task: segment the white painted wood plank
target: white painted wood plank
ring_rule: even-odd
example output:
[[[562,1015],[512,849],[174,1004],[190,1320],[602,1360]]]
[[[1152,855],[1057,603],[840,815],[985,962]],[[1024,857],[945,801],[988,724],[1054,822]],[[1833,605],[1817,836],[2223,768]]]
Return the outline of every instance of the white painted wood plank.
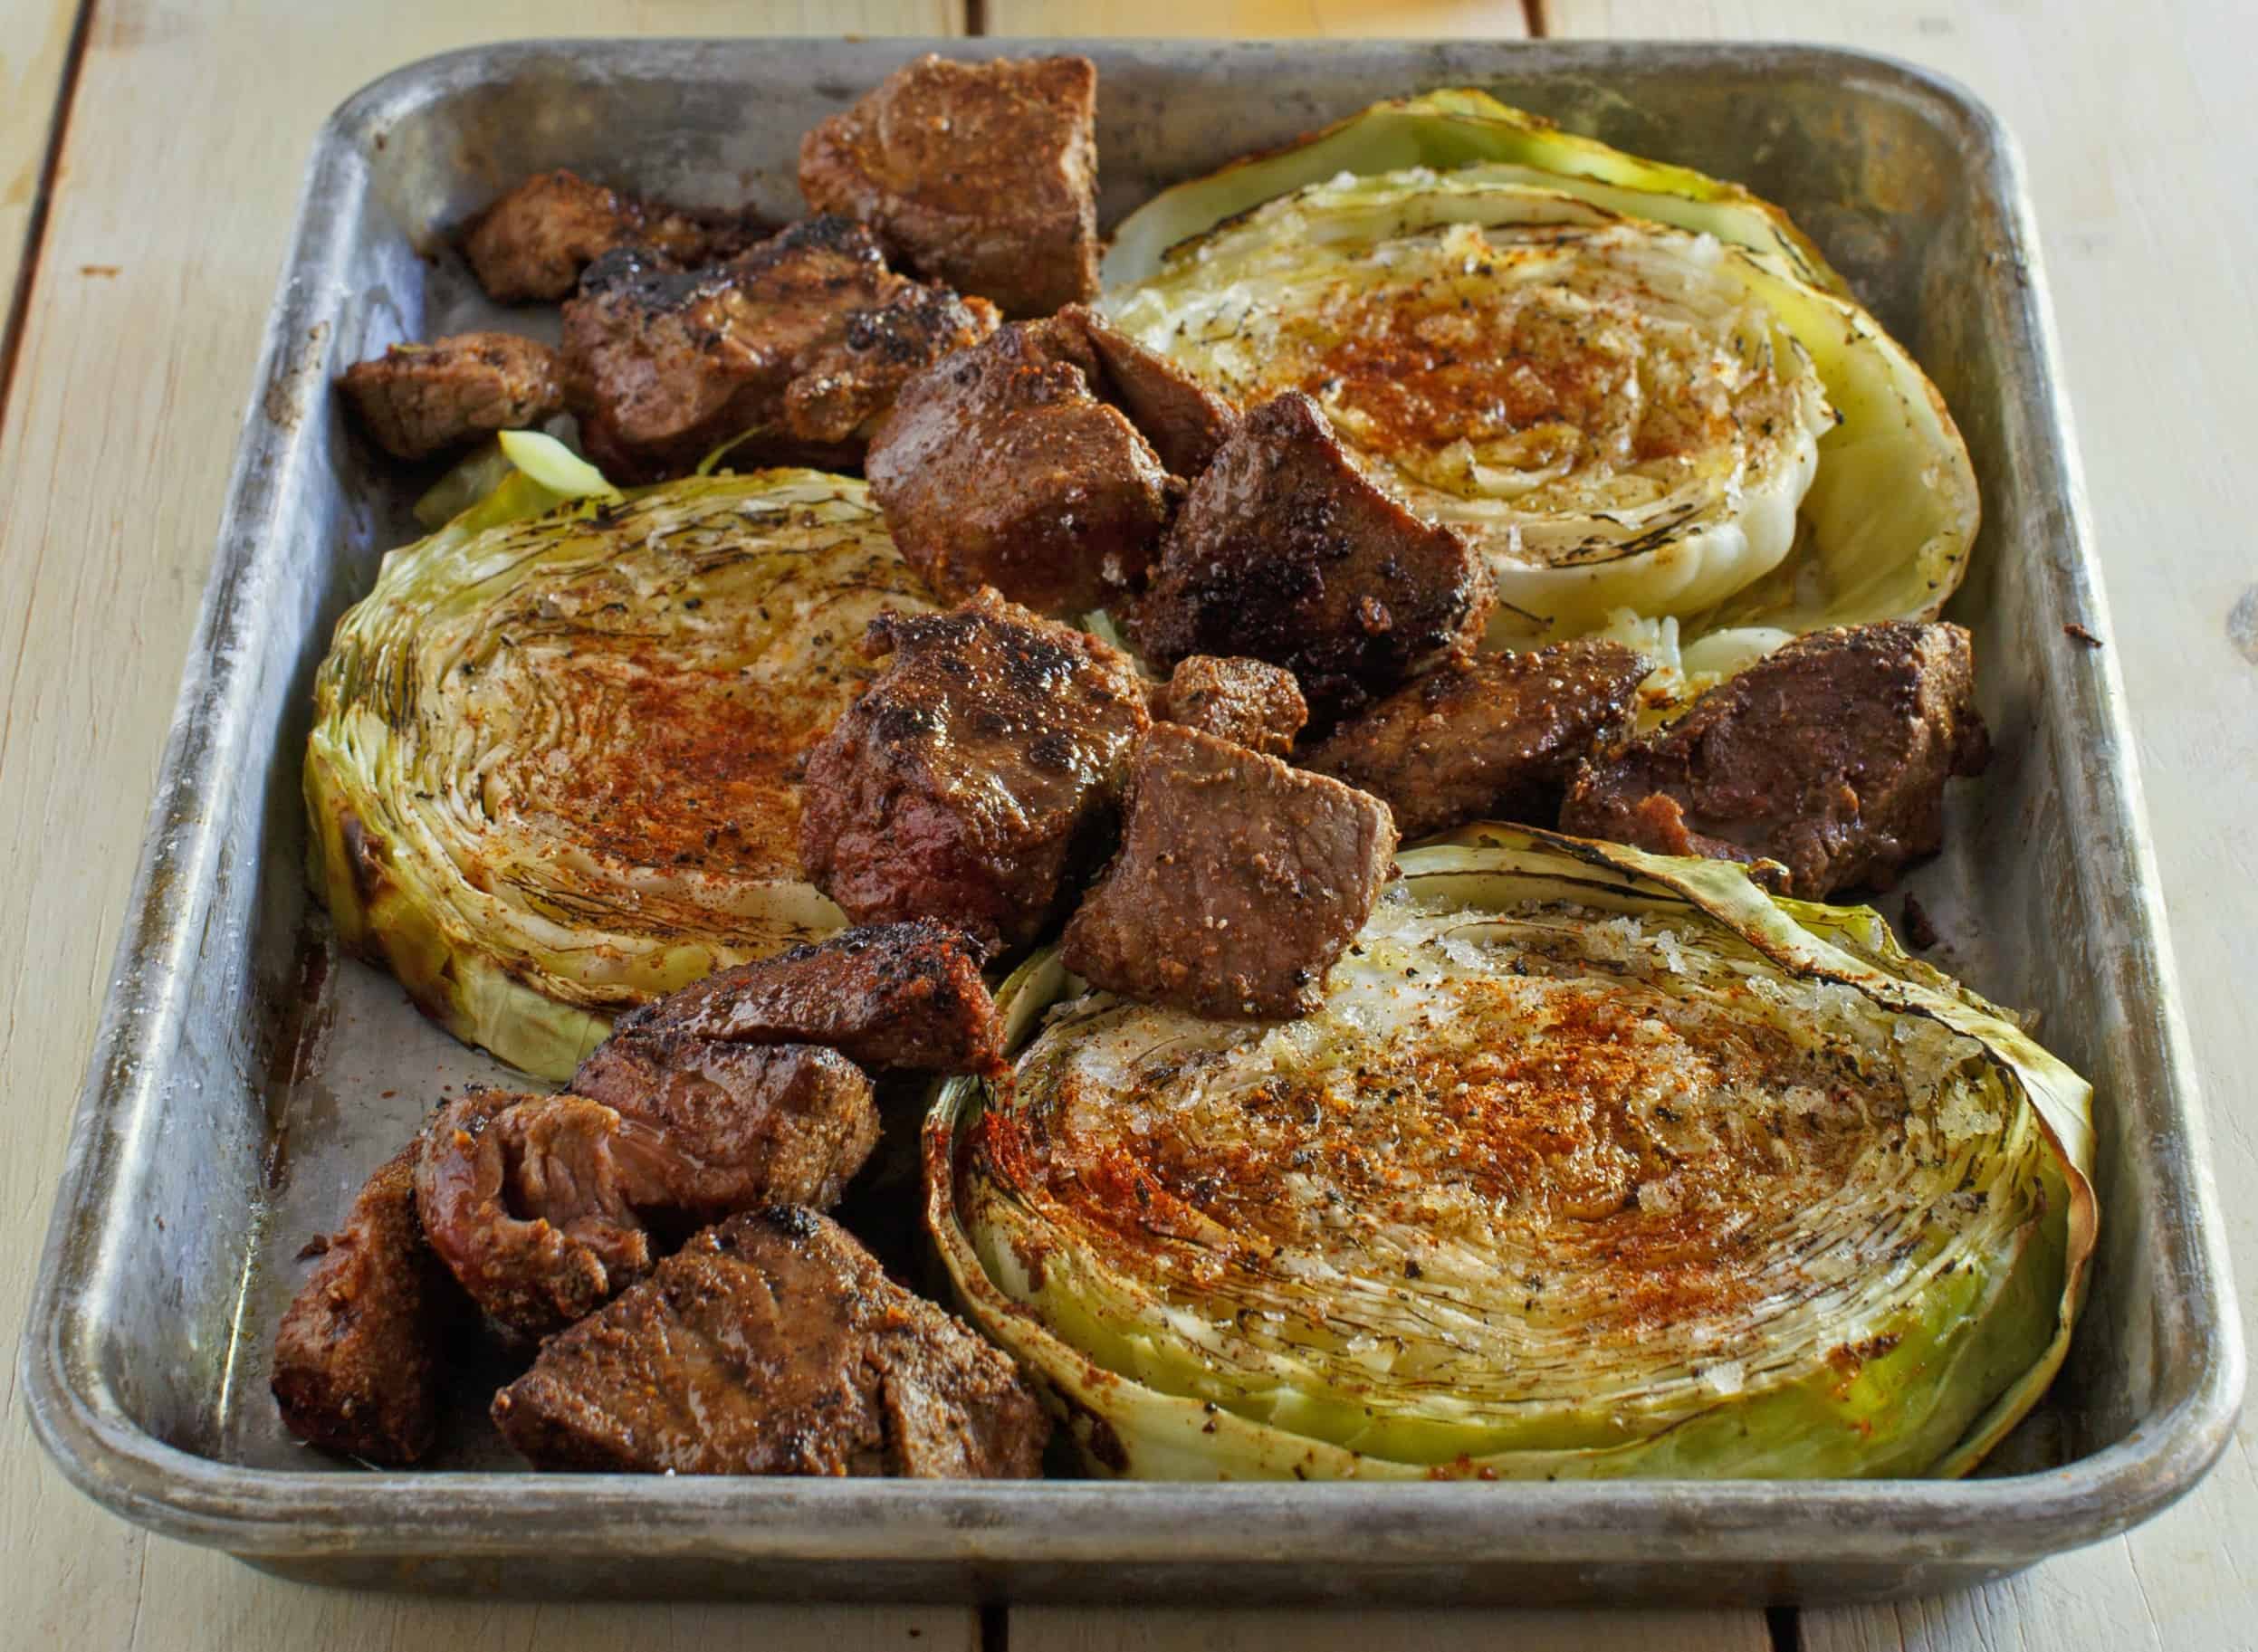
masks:
[[[0,1121],[0,1236],[19,1265],[0,1272],[0,1327],[20,1327],[73,1102],[116,934],[307,146],[321,119],[356,86],[397,65],[451,46],[533,33],[958,33],[956,0],[423,0],[381,6],[300,5],[293,0],[102,0],[99,3],[0,453],[0,580],[10,594],[0,662],[0,1066],[10,1077]],[[9,1359],[0,1445],[0,1645],[20,1647],[298,1652],[306,1649],[668,1647],[970,1648],[978,1627],[965,1609],[568,1609],[426,1602],[312,1590],[275,1581],[216,1554],[148,1539],[70,1491],[29,1439]]]
[[[51,124],[62,86],[69,43],[78,9],[78,0],[0,0],[0,329],[12,312],[49,144]]]
[[[2000,0],[1899,5],[1871,0],[1551,0],[1555,35],[1769,37],[1834,42],[1888,52],[1953,74],[1994,105],[2018,136],[2030,169],[2112,616],[2111,630],[2136,721],[2141,766],[2247,1323],[2258,1322],[2258,1208],[2241,1192],[2258,1183],[2258,1103],[2247,1077],[2258,1038],[2249,982],[2258,979],[2258,574],[2245,454],[2258,436],[2258,189],[2247,165],[2258,127],[2246,74],[2258,57],[2258,9],[2234,0],[2178,0],[2137,5]],[[2258,1645],[2258,1435],[2247,1415],[2225,1462],[2188,1501],[2140,1530],[1978,1592],[1901,1608],[1806,1613],[1801,1622],[1806,1652],[2038,1647],[2065,1651],[2241,1652]]]

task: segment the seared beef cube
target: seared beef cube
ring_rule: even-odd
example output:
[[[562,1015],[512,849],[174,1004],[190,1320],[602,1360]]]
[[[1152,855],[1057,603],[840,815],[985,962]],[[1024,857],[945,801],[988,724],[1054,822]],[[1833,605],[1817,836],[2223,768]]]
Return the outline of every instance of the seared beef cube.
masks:
[[[560,170],[531,177],[485,211],[465,239],[464,252],[484,291],[498,302],[551,301],[569,296],[586,266],[606,253],[625,245],[638,245],[678,264],[694,265],[732,255],[750,244],[761,233],[757,223],[746,215],[695,215],[646,202]]]
[[[756,432],[732,451],[734,463],[859,463],[869,428],[907,377],[949,352],[989,336],[997,320],[987,303],[916,283],[889,271],[869,230],[833,216],[799,224],[723,265],[685,273],[630,247],[609,253],[591,266],[564,313],[565,393],[590,454],[615,480],[655,479],[684,473],[723,443]]]
[[[837,1052],[804,1046],[713,1046],[690,1037],[630,1034],[622,1046],[593,1056],[574,1081],[603,1095],[523,1096],[481,1091],[443,1108],[427,1131],[416,1179],[418,1209],[429,1243],[474,1303],[502,1328],[533,1338],[580,1317],[646,1273],[657,1254],[646,1218],[710,1221],[788,1195],[834,1199],[876,1142],[877,1121],[868,1078]]]
[[[845,214],[876,225],[891,251],[928,276],[994,301],[1009,317],[1040,317],[1097,291],[1096,67],[1075,55],[968,65],[928,55],[901,69],[850,109],[824,121],[804,137],[799,163],[801,188],[814,211]]]
[[[609,1042],[582,1065],[572,1089],[609,1100],[602,1088],[591,1088],[591,1073],[613,1059],[614,1046],[663,1035],[744,1046],[799,1043],[828,1045],[867,1070],[953,1074],[993,1072],[1001,1061],[1002,1027],[981,969],[979,950],[961,931],[933,922],[904,922],[852,929],[770,958],[722,969],[619,1020]],[[778,1191],[778,1201],[828,1206],[834,1200]]]
[[[1495,594],[1477,553],[1456,531],[1421,520],[1357,469],[1313,400],[1289,392],[1249,414],[1196,483],[1164,540],[1149,593],[1125,614],[1129,639],[1148,660],[1169,667],[1192,654],[1246,654],[1293,670],[1320,727],[1392,690],[1423,662],[1477,637]]]
[[[1284,758],[1307,720],[1307,707],[1294,675],[1285,669],[1250,659],[1193,655],[1178,664],[1168,683],[1153,692],[1153,711],[1156,720],[1191,728],[1261,752]]]
[[[1139,746],[1130,777],[1123,847],[1065,929],[1060,953],[1066,966],[1100,988],[1215,1018],[1287,1019],[1320,1007],[1326,974],[1368,917],[1390,866],[1397,837],[1385,804],[1349,787],[1196,731],[1160,723]]]
[[[983,300],[964,300],[946,288],[923,285],[899,278],[881,303],[854,314],[840,335],[800,360],[784,397],[784,427],[797,441],[860,453],[908,380],[946,357],[991,336],[997,317]]]
[[[923,917],[961,928],[989,947],[1017,947],[1038,938],[1065,910],[1086,873],[1103,861],[1116,834],[1119,793],[1133,746],[1150,722],[1142,680],[1118,650],[985,592],[944,616],[883,616],[870,626],[867,647],[895,657],[808,759],[799,845],[806,874],[855,920],[873,923]]]
[[[1415,680],[1305,753],[1302,764],[1385,799],[1404,838],[1419,838],[1484,817],[1549,826],[1557,821],[1564,794],[1581,760],[1611,751],[1630,737],[1635,722],[1638,687],[1650,668],[1643,657],[1616,643],[1576,641],[1527,652],[1451,662]]]
[[[271,1384],[285,1423],[293,1434],[324,1449],[388,1466],[412,1464],[428,1449],[435,1433],[441,1349],[446,1321],[461,1301],[425,1245],[416,1210],[415,1173],[421,1141],[410,1141],[360,1189],[340,1231],[315,1244],[320,1260],[287,1310],[277,1333]]]
[[[959,600],[987,585],[1038,613],[1070,620],[1107,605],[1144,572],[1181,492],[1149,444],[1120,411],[1096,399],[1072,346],[1080,342],[1069,330],[1049,321],[1009,324],[985,343],[944,360],[908,384],[871,444],[866,469],[891,535],[906,559],[944,599]]]
[[[651,1164],[664,1180],[658,1190],[665,1208],[726,1215],[753,1203],[785,1202],[829,1208],[876,1145],[880,1124],[870,1082],[846,1055],[806,1042],[726,1043],[682,1028],[630,1018],[579,1065],[569,1088],[662,1133],[670,1159]]]
[[[1086,339],[1096,365],[1091,378],[1098,396],[1121,409],[1150,444],[1171,474],[1189,479],[1204,473],[1237,426],[1237,414],[1229,404],[1201,385],[1171,359],[1147,348],[1084,305],[1069,305],[1056,319]]]
[[[1049,1423],[1011,1361],[942,1310],[899,1287],[842,1227],[802,1208],[769,1208],[703,1232],[620,1300],[547,1343],[530,1372],[495,1396],[493,1419],[512,1446],[541,1467],[643,1473],[836,1475],[1020,1478],[1036,1475]]]
[[[385,450],[401,459],[418,460],[495,431],[534,426],[563,410],[557,353],[537,341],[505,333],[476,332],[443,338],[427,344],[394,344],[383,356],[352,365],[341,377],[341,387],[371,435]]]
[[[1980,774],[1989,754],[1986,731],[1974,705],[1971,638],[1957,625],[1893,622],[1816,632],[1796,639],[1704,694],[1680,720],[1579,773],[1562,814],[1564,830],[1674,855],[1782,862],[1789,870],[1793,893],[1819,900],[1850,885],[1887,883],[1909,861],[1934,852],[1942,842],[1942,795],[1947,777]]]
[[[1204,464],[1231,422],[1227,406],[1079,306],[1049,320],[1008,325],[989,340],[936,364],[906,385],[870,444],[866,471],[892,536],[904,556],[944,598],[959,600],[986,585],[1040,613],[1070,620],[1117,600],[1142,579],[1183,490],[1162,454],[1140,428],[1141,409],[1170,453]]]
[[[625,1171],[612,1147],[625,1122],[614,1109],[584,1098],[478,1091],[443,1106],[426,1130],[416,1177],[417,1208],[429,1244],[474,1303],[504,1331],[534,1339],[586,1314],[647,1270],[653,1259],[647,1236],[627,1200]]]

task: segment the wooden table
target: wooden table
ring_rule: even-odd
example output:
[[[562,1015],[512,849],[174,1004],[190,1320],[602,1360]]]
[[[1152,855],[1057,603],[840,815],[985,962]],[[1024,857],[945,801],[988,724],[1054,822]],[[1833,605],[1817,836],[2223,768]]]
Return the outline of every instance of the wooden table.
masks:
[[[11,319],[0,366],[0,586],[21,621],[0,620],[1,988],[7,1095],[0,1117],[0,1328],[20,1324],[198,592],[304,150],[320,118],[351,89],[395,65],[445,48],[523,34],[878,32],[1029,35],[1133,27],[1137,33],[1806,37],[1892,52],[1961,77],[2002,110],[2023,141],[2037,198],[2115,617],[2108,634],[2128,682],[2228,1218],[2246,1284],[2258,1285],[2258,1112],[2244,1068],[2258,1040],[2258,557],[2246,510],[2258,412],[2258,190],[2246,158],[2258,144],[2258,10],[2243,0],[2045,3],[2042,0],[1545,0],[1523,6],[1437,0],[1156,0],[1118,11],[1080,0],[430,0],[346,8],[273,0],[0,0],[0,306]],[[1322,1614],[759,1608],[537,1609],[351,1597],[277,1583],[218,1555],[144,1537],[68,1490],[33,1445],[14,1389],[12,1358],[0,1461],[0,1644],[77,1648],[584,1648],[615,1645],[1072,1648],[1635,1647],[1710,1648],[2021,1647],[2216,1652],[2258,1646],[2258,1456],[2248,1423],[2202,1490],[2140,1531],[1976,1593],[1896,1607],[1794,1613]]]

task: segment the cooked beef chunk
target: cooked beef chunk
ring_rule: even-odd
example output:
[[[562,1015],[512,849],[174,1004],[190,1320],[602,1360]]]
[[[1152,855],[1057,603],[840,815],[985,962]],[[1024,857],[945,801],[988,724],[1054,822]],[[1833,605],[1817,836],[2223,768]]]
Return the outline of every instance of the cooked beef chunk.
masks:
[[[837,1052],[797,1044],[758,1048],[719,1046],[665,1033],[631,1033],[624,1048],[592,1058],[577,1078],[606,1098],[477,1092],[443,1108],[427,1130],[416,1179],[418,1209],[429,1243],[472,1299],[502,1328],[535,1337],[580,1317],[647,1272],[657,1252],[646,1218],[708,1221],[789,1195],[835,1198],[876,1142],[877,1122],[868,1079]]]
[[[1450,662],[1411,683],[1306,752],[1301,763],[1384,799],[1404,837],[1418,838],[1482,817],[1552,826],[1579,761],[1612,751],[1630,737],[1634,724],[1639,684],[1650,668],[1641,655],[1616,643],[1575,641],[1529,652]]]
[[[1250,655],[1293,670],[1321,727],[1395,687],[1423,661],[1477,636],[1494,595],[1478,556],[1456,531],[1421,520],[1356,469],[1314,401],[1288,392],[1249,414],[1196,483],[1165,538],[1148,595],[1124,616],[1129,639],[1148,660],[1169,666],[1195,653]]]
[[[1325,975],[1368,916],[1389,868],[1397,836],[1384,804],[1346,786],[1196,731],[1160,723],[1138,747],[1130,777],[1123,847],[1065,929],[1060,954],[1067,967],[1096,985],[1130,997],[1220,1018],[1285,1019],[1310,1013],[1321,1005]]]
[[[1021,1478],[1036,1475],[1049,1423],[1010,1360],[939,1308],[895,1284],[844,1228],[804,1208],[779,1207],[743,1215],[696,1236],[647,1281],[547,1344],[531,1371],[495,1396],[492,1416],[506,1440],[540,1467],[686,1474],[793,1474]]]
[[[339,1231],[316,1244],[320,1259],[282,1321],[277,1335],[271,1382],[285,1424],[300,1437],[328,1450],[388,1466],[412,1464],[428,1449],[435,1433],[440,1360],[446,1319],[461,1310],[460,1298],[425,1245],[416,1209],[415,1174],[421,1142],[410,1141],[362,1187]]]
[[[494,431],[533,426],[563,410],[557,353],[537,341],[501,332],[475,332],[443,338],[427,344],[394,344],[383,356],[354,364],[341,376],[340,386],[374,440],[399,459],[419,460]]]
[[[1130,661],[1105,644],[984,592],[944,616],[883,616],[872,625],[866,647],[895,657],[808,759],[799,844],[806,874],[855,920],[873,923],[923,917],[962,929],[988,946],[1017,946],[1038,938],[1071,902],[1083,876],[1104,859],[1116,833],[1119,790],[1134,743],[1150,723],[1143,684]]]
[[[873,224],[908,265],[963,291],[992,299],[1009,317],[1038,317],[1097,291],[1096,69],[1089,60],[1074,55],[969,65],[928,55],[898,71],[856,105],[818,125],[803,138],[799,162],[800,188],[815,211],[841,213]]]
[[[1009,324],[984,343],[943,360],[906,384],[870,444],[866,470],[892,536],[907,559],[944,598],[962,599],[986,584],[1038,612],[1071,620],[1118,599],[1139,585],[1183,490],[1171,465],[1203,466],[1229,428],[1229,406],[1087,310],[1076,306],[1049,320]]]
[[[497,302],[551,301],[569,297],[585,268],[604,253],[634,244],[684,266],[711,262],[741,252],[763,232],[750,215],[694,214],[644,201],[560,170],[531,177],[488,208],[465,237],[464,251],[482,288]]]
[[[625,1122],[614,1109],[584,1098],[478,1091],[445,1105],[427,1128],[416,1176],[417,1207],[429,1244],[469,1296],[500,1328],[528,1337],[539,1337],[588,1313],[647,1270],[653,1259],[648,1238],[628,1199],[628,1172],[613,1148]]]
[[[1201,655],[1191,655],[1177,665],[1168,683],[1153,692],[1153,709],[1156,720],[1195,729],[1258,751],[1284,758],[1307,720],[1307,707],[1293,674],[1283,668],[1249,659]]]
[[[989,341],[942,362],[908,384],[872,441],[866,468],[896,546],[938,594],[954,601],[987,585],[1038,613],[1070,619],[1107,605],[1142,577],[1182,491],[1122,412],[1096,399],[1084,368],[1075,363],[1072,331],[1047,321],[1008,325]]]
[[[953,1074],[993,1071],[1001,1061],[1002,1027],[981,970],[978,949],[962,932],[942,924],[911,921],[854,929],[770,958],[724,969],[626,1017],[616,1025],[612,1038],[582,1065],[571,1088],[609,1101],[590,1074],[615,1059],[615,1048],[665,1035],[743,1046],[801,1042],[829,1046],[866,1069]],[[832,1199],[778,1191],[779,1201],[828,1206]]]
[[[1169,358],[1147,348],[1083,305],[1070,305],[1057,317],[1085,338],[1096,364],[1091,380],[1098,396],[1121,409],[1146,439],[1170,473],[1189,479],[1204,473],[1237,426],[1238,417],[1230,404],[1206,388]]]
[[[880,1125],[870,1084],[849,1057],[808,1039],[732,1042],[701,1036],[692,1029],[644,1020],[648,1009],[628,1018],[578,1067],[569,1089],[660,1132],[672,1156],[662,1201],[668,1209],[727,1213],[752,1201],[833,1206],[876,1144]]]
[[[1780,862],[1789,869],[1793,893],[1815,900],[1853,884],[1888,883],[1911,859],[1935,852],[1942,841],[1942,793],[1947,777],[1977,775],[1989,756],[1986,731],[1973,702],[1973,666],[1969,634],[1954,625],[1895,622],[1818,632],[1798,638],[1704,694],[1681,719],[1579,774],[1562,813],[1563,829],[1670,854]]]
[[[727,263],[695,272],[678,272],[632,247],[612,252],[592,264],[564,313],[565,394],[591,456],[616,480],[654,479],[685,472],[713,449],[749,432],[760,433],[732,451],[739,463],[794,461],[833,465],[859,463],[870,425],[912,373],[994,330],[996,314],[985,301],[914,282],[888,270],[868,229],[841,218],[826,216],[798,224]]]

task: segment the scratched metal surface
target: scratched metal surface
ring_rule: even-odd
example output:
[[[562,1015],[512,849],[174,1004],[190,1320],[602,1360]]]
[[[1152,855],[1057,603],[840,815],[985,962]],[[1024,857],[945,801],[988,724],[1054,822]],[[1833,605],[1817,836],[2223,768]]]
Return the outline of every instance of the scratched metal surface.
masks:
[[[334,955],[305,890],[299,772],[311,676],[337,614],[368,587],[382,551],[416,536],[406,509],[419,488],[348,434],[327,385],[338,368],[391,343],[484,320],[533,331],[546,316],[489,310],[448,246],[446,231],[521,175],[560,164],[683,201],[793,215],[798,135],[923,46],[918,43],[736,41],[490,47],[400,71],[353,99],[320,138],[151,819],[146,860],[80,1111],[22,1362],[39,1433],[81,1488],[150,1527],[308,1578],[368,1586],[569,1595],[1372,1600],[1823,1600],[1920,1593],[1996,1575],[2133,1523],[2188,1487],[2223,1446],[2242,1387],[2242,1360],[2114,660],[2064,635],[2072,622],[2108,635],[2017,162],[1991,118],[1951,86],[1890,62],[1817,49],[1736,46],[1098,43],[1105,217],[1112,223],[1151,191],[1387,95],[1443,83],[1478,83],[1623,147],[1737,178],[1787,206],[1939,383],[1976,456],[1987,519],[1973,575],[1953,614],[1974,628],[1996,758],[1980,784],[1957,789],[1947,854],[1909,880],[1944,937],[1935,957],[1994,998],[2039,1012],[2041,1035],[2097,1084],[2102,1240],[2092,1302],[2053,1395],[1974,1482],[1362,1486],[975,1485],[530,1475],[483,1421],[496,1370],[466,1373],[431,1469],[374,1475],[301,1449],[282,1431],[263,1382],[273,1323],[301,1271],[293,1257],[446,1087],[504,1073],[420,1019],[389,979]],[[899,1228],[910,1187],[881,1181],[862,1208]],[[934,45],[967,56],[1013,49],[981,40]]]

